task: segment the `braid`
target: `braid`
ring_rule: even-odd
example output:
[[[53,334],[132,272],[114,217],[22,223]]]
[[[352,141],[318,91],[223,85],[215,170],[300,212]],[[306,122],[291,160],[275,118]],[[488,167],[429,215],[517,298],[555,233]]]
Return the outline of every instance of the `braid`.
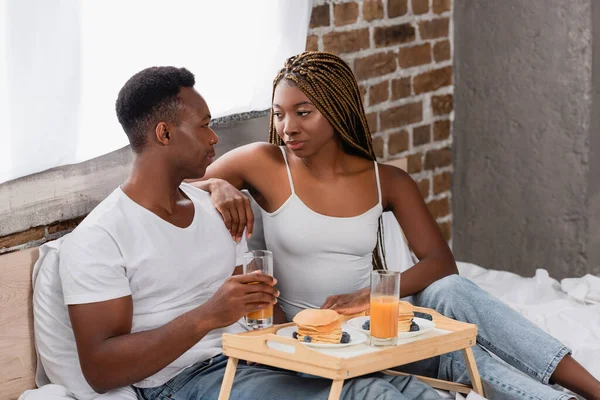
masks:
[[[341,139],[346,152],[371,160],[376,160],[373,144],[357,82],[349,66],[339,57],[325,52],[305,52],[287,59],[284,66],[278,73],[273,82],[273,97],[277,86],[283,79],[292,80],[325,117],[332,126]],[[387,269],[385,262],[382,216],[378,222],[377,244],[373,252],[373,269]],[[283,144],[275,129],[273,109],[271,110],[269,132],[269,142],[278,146]]]

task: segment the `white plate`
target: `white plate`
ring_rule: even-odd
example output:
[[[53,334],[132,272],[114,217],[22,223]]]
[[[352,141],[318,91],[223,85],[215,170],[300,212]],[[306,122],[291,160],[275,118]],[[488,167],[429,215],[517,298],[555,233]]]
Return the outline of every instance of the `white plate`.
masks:
[[[412,320],[420,327],[420,331],[410,332],[398,332],[398,338],[403,339],[411,338],[417,336],[421,335],[435,328],[435,323],[426,319],[416,317]],[[370,334],[370,331],[362,329],[362,325],[371,318],[368,316],[363,316],[351,319],[347,321],[348,325],[357,330],[366,334]]]
[[[369,338],[364,334],[359,331],[353,330],[346,330],[351,337],[350,343],[329,344],[331,343],[315,343],[299,342],[304,344],[309,347],[320,348],[339,348],[356,345],[363,343]],[[278,336],[293,338],[293,333],[297,330],[296,326],[289,326],[280,329],[276,332]]]

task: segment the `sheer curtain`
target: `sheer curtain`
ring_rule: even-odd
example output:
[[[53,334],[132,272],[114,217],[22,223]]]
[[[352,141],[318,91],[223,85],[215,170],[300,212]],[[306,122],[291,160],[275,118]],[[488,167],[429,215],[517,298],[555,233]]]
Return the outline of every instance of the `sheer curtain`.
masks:
[[[0,183],[19,177],[61,165],[79,162],[105,154],[129,144],[115,116],[114,105],[119,89],[131,75],[144,68],[156,65],[185,66],[196,75],[196,87],[207,101],[214,117],[255,110],[263,110],[269,108],[272,79],[286,57],[304,50],[312,0],[231,0],[209,1],[187,0],[78,0],[0,0]]]

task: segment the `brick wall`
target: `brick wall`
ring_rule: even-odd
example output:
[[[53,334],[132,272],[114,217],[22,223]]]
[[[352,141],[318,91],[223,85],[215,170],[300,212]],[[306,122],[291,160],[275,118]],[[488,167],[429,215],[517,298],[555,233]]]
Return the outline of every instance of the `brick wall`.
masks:
[[[451,146],[451,121],[453,114],[452,47],[452,0],[367,0],[363,1],[329,0],[315,0],[307,42],[307,49],[333,52],[345,59],[353,69],[360,85],[378,157],[383,161],[408,157],[408,171],[418,184],[432,214],[438,222],[447,240],[451,240],[450,186],[452,171]],[[0,254],[36,246],[70,232],[83,218],[77,218],[31,229],[0,238]]]
[[[315,0],[307,42],[307,50],[328,51],[341,56],[353,69],[360,86],[377,154],[381,161],[407,157],[408,171],[417,183],[432,215],[436,218],[446,239],[450,242],[452,216],[450,212],[452,164],[451,150],[452,138],[451,131],[453,112],[452,39],[452,0],[369,0],[359,1],[337,0]]]
[[[11,234],[0,238],[0,254],[3,254],[16,251],[27,248],[38,246],[48,241],[54,240],[70,232],[82,221],[84,217],[80,217],[74,219],[55,222],[55,223],[45,226],[37,226],[25,231]]]

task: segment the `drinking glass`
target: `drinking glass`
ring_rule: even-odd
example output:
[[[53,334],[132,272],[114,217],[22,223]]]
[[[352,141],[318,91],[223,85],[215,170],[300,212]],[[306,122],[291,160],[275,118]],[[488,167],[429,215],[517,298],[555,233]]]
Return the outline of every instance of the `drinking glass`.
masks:
[[[400,272],[396,271],[380,270],[371,271],[370,315],[370,325],[371,345],[379,347],[393,346],[397,344],[399,306],[400,284]]]
[[[263,274],[271,276],[273,275],[273,257],[272,252],[265,250],[255,250],[247,252],[243,256],[243,273],[245,274],[260,270]],[[245,317],[247,325],[252,329],[261,329],[271,327],[273,324],[273,305],[270,305],[263,309],[249,313]]]

